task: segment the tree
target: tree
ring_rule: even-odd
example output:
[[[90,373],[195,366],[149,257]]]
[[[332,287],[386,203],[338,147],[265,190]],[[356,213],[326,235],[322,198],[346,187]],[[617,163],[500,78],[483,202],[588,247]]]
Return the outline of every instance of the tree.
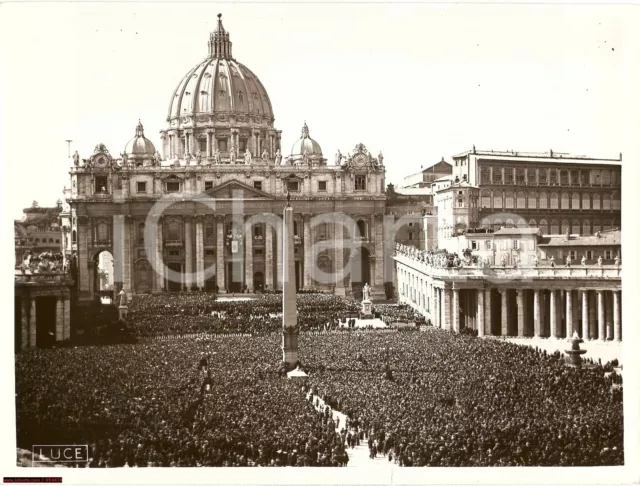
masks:
[[[33,200],[32,205],[31,207],[34,208],[39,208],[39,203],[35,200]]]

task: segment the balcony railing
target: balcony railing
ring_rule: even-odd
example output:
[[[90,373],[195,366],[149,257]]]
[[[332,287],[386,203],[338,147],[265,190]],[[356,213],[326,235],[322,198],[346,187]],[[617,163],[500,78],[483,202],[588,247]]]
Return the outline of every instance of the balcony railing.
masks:
[[[25,284],[31,283],[32,284],[54,284],[58,285],[61,284],[68,283],[72,280],[69,275],[65,273],[49,273],[31,274],[27,274],[15,273],[15,282]]]
[[[165,244],[166,247],[179,247],[183,246],[183,240],[181,239],[172,239],[170,240],[165,240],[164,244]]]

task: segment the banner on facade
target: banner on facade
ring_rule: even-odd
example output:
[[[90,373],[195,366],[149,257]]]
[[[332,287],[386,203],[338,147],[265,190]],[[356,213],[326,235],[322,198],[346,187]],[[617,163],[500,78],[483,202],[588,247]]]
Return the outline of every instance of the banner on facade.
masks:
[[[238,241],[235,241],[235,240],[231,242],[231,249],[232,253],[237,253],[238,251]]]

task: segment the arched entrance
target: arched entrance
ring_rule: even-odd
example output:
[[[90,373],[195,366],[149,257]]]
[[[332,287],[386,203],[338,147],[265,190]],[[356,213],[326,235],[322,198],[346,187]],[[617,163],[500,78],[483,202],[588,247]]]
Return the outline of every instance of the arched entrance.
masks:
[[[99,296],[101,304],[111,304],[112,302],[115,289],[114,261],[113,256],[110,251],[104,250],[94,255],[94,286],[94,296]]]
[[[371,287],[370,262],[370,253],[367,247],[362,247],[356,250],[351,261],[351,283],[353,296],[357,299],[362,299],[362,289],[365,283],[368,283]]]
[[[151,286],[152,278],[151,267],[147,259],[141,259],[135,262],[134,285],[136,293],[146,293],[152,290]]]

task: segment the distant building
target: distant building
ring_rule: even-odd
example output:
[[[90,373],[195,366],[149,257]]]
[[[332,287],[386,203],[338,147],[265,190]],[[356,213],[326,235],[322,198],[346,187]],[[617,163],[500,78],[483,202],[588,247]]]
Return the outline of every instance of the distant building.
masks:
[[[23,210],[24,215],[22,219],[14,221],[15,257],[15,264],[18,265],[24,260],[27,253],[38,254],[45,252],[58,253],[62,252],[62,233],[60,227],[59,216],[62,210],[62,202],[59,200],[57,207],[43,207],[33,206]]]
[[[420,249],[427,249],[423,222],[423,218],[434,213],[433,197],[430,188],[395,188],[392,184],[388,184],[386,194],[387,198],[386,203],[386,218],[393,217],[393,222],[389,222],[398,226],[395,229],[395,242],[414,246]]]
[[[444,157],[442,160],[416,173],[406,176],[403,181],[403,188],[431,188],[434,182],[438,179],[452,174],[452,165],[444,160]]]

